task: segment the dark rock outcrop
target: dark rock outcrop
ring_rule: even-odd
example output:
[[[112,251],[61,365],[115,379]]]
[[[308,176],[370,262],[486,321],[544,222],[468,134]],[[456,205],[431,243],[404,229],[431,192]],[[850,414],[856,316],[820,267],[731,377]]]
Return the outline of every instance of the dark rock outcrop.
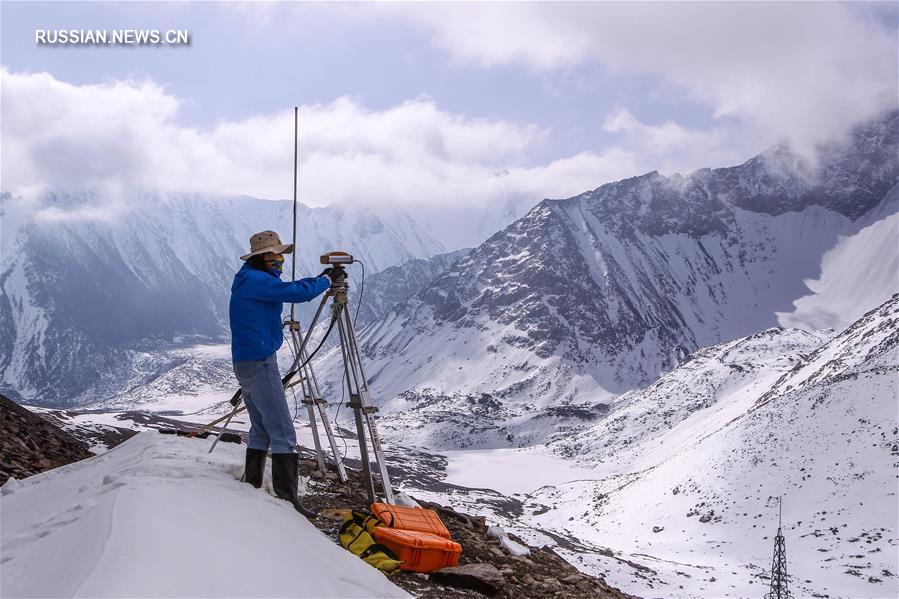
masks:
[[[503,574],[492,564],[478,563],[471,563],[454,567],[443,568],[432,573],[431,578],[437,582],[463,588],[470,588],[488,595],[494,595],[503,589],[505,582]]]
[[[4,483],[11,477],[19,479],[93,456],[87,445],[42,417],[19,405],[0,394],[0,484]]]
[[[436,278],[442,274],[467,253],[470,249],[462,249],[451,252],[436,255],[426,259],[415,259],[400,265],[390,267],[369,277],[364,284],[364,301],[359,308],[356,325],[359,329],[381,318],[395,306],[424,289]]]
[[[462,545],[463,551],[459,565],[448,575],[429,576],[401,571],[390,577],[393,582],[420,599],[442,599],[489,596],[512,599],[541,599],[549,597],[565,599],[633,599],[632,595],[610,586],[602,579],[582,573],[548,547],[529,547],[531,553],[526,556],[512,555],[503,549],[498,539],[488,534],[485,517],[468,515],[438,504],[417,500],[421,506],[437,512],[450,532],[451,538]],[[346,486],[336,483],[336,472],[323,478],[318,474],[316,463],[313,459],[300,459],[301,475],[309,477],[307,484],[310,493],[304,497],[304,504],[322,513],[313,523],[336,542],[344,514],[350,509],[370,511],[366,498],[366,487],[360,472],[347,469],[349,480]],[[511,535],[512,540],[524,544],[523,540]]]

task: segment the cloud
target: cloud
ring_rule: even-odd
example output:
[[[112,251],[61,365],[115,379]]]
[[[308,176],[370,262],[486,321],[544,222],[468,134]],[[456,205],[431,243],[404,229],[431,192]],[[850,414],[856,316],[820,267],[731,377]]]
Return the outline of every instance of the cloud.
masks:
[[[120,210],[106,204],[101,205],[80,207],[72,209],[66,209],[56,206],[37,210],[34,214],[34,220],[38,222],[60,223],[81,222],[85,221],[96,222],[112,222],[120,214]]]
[[[513,63],[539,70],[562,69],[593,60],[620,74],[651,74],[675,84],[681,93],[709,107],[715,116],[739,118],[764,134],[766,145],[786,137],[798,150],[810,153],[815,144],[845,132],[853,123],[875,116],[895,104],[897,92],[897,35],[874,12],[834,2],[741,2],[641,3],[520,3],[389,5],[381,13],[430,30],[435,43],[460,61],[485,67]]]
[[[72,85],[45,73],[17,73],[2,69],[2,179],[5,190],[23,194],[38,189],[143,189],[249,195],[271,198],[288,198],[292,193],[293,111],[262,115],[200,129],[179,123],[179,99],[151,80],[114,81],[91,85]],[[433,101],[421,97],[384,110],[370,110],[345,97],[327,104],[302,106],[299,111],[299,196],[303,202],[317,207],[335,202],[469,204],[505,200],[512,196],[557,197],[579,193],[612,179],[638,174],[639,164],[632,154],[614,148],[603,154],[584,153],[540,165],[525,166],[527,153],[549,133],[536,125],[466,117],[440,110]],[[46,219],[64,218],[60,213],[47,213]],[[100,217],[85,213],[78,218]]]
[[[653,164],[652,168],[667,174],[678,172],[684,174],[700,168],[732,165],[741,162],[747,158],[742,149],[748,134],[743,128],[731,123],[705,130],[688,128],[670,120],[654,125],[641,122],[626,108],[620,108],[606,116],[602,126],[603,130],[618,135],[616,142],[620,148],[640,157],[645,164]]]

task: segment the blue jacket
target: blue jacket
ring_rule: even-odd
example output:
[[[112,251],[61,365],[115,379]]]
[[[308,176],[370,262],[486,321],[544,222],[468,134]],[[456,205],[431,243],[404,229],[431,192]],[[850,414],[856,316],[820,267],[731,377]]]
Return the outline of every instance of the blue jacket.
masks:
[[[236,273],[231,289],[229,315],[231,334],[232,361],[237,362],[245,360],[263,360],[279,349],[283,342],[282,323],[281,316],[284,302],[308,302],[329,288],[330,282],[327,277],[306,278],[291,282],[280,281],[280,272],[272,269],[265,271],[259,270],[247,263]]]

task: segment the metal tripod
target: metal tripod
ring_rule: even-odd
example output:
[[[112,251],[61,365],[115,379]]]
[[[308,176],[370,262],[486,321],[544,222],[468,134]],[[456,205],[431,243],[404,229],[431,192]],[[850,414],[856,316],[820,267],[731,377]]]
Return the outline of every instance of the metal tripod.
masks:
[[[370,502],[376,502],[376,495],[368,448],[370,442],[383,489],[386,502],[391,504],[395,502],[392,488],[385,462],[374,416],[378,409],[372,405],[370,392],[364,372],[348,303],[347,273],[343,265],[353,261],[351,256],[338,252],[332,252],[321,257],[321,263],[333,266],[331,286],[323,298],[309,328],[310,333],[315,326],[329,297],[333,300],[331,307],[331,316],[336,322],[339,334],[345,381],[349,395],[349,402],[345,405],[353,409],[362,465],[363,476],[367,484],[368,498]]]

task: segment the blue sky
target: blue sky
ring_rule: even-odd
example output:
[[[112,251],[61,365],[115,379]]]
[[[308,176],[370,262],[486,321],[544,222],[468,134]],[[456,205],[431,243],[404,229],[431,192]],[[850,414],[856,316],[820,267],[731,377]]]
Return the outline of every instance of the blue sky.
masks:
[[[273,196],[284,184],[266,185],[284,162],[265,163],[261,143],[270,136],[280,144],[291,106],[306,106],[309,204],[368,194],[374,180],[386,199],[487,202],[519,195],[560,197],[654,168],[667,172],[738,163],[783,138],[806,148],[885,108],[884,98],[896,88],[896,4],[736,3],[672,4],[330,4],[2,2],[2,46],[4,122],[14,116],[20,127],[4,126],[4,178],[28,189],[42,185],[93,184],[118,175],[109,165],[133,154],[158,175],[138,177],[143,185]],[[192,32],[191,47],[47,47],[34,44],[34,29],[186,28]],[[202,144],[221,162],[222,175],[201,167],[180,169],[161,154],[189,153]],[[68,148],[71,164],[50,163],[37,151],[49,144]],[[79,142],[94,134],[110,141],[108,161],[96,146],[81,150]],[[42,146],[22,138],[50,120]],[[78,103],[88,107],[108,104],[108,118],[88,117]],[[143,139],[141,147],[122,147],[125,136]],[[121,170],[134,182],[138,166],[128,163]],[[228,177],[235,165],[258,173]],[[128,111],[143,113],[137,126],[127,123]],[[333,181],[345,173],[351,181],[335,191]],[[202,173],[205,185],[183,172]],[[249,156],[238,153],[243,134]],[[315,182],[321,172],[331,179]]]

